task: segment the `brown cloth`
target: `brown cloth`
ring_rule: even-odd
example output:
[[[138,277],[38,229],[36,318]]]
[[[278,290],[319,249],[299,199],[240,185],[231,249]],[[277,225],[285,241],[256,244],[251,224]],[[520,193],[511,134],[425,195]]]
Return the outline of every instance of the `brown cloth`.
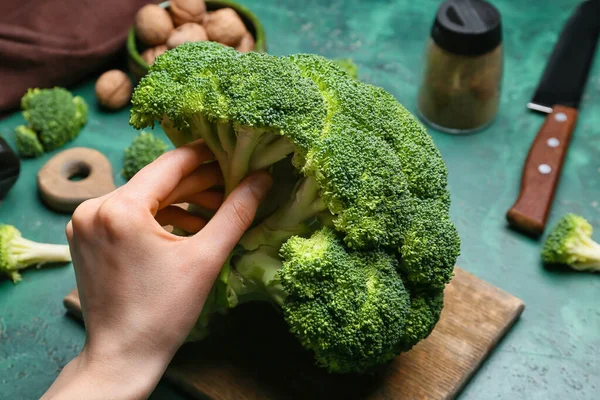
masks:
[[[116,57],[124,47],[128,30],[133,23],[135,14],[149,0],[0,0],[0,115],[18,107],[21,98],[28,88],[38,87],[69,86],[116,61]]]

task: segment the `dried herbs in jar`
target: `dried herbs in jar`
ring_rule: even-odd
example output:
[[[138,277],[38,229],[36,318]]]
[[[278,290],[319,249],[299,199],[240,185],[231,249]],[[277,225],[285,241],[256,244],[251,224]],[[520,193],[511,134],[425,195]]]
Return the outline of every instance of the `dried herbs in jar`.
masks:
[[[499,109],[503,64],[502,30],[499,11],[493,6],[482,0],[450,0],[443,3],[438,10],[426,51],[426,64],[418,99],[418,110],[425,122],[440,130],[453,133],[463,133],[470,132],[483,128],[493,121]]]

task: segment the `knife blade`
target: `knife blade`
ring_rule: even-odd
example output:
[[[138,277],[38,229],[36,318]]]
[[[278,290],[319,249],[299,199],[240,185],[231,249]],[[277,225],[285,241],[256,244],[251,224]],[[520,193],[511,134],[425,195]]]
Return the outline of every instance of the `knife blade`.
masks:
[[[525,161],[521,182],[520,192],[517,199],[506,215],[509,224],[514,228],[534,236],[540,236],[544,231],[571,138],[577,122],[579,105],[595,55],[600,31],[600,0],[587,0],[579,5],[567,21],[552,52],[541,79],[532,99],[527,105],[529,109],[547,114],[545,121],[535,137]]]

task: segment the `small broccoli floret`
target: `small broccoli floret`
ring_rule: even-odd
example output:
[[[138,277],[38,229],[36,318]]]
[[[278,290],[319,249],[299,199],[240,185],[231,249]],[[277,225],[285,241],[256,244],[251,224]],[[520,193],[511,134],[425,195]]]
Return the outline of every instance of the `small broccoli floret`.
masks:
[[[591,271],[600,272],[600,245],[592,239],[593,227],[583,217],[573,214],[565,214],[561,219],[549,235],[544,244],[541,255],[544,263],[549,264],[565,264],[576,270],[583,271]]]
[[[40,266],[47,263],[64,262],[71,262],[71,257],[68,245],[60,245],[40,243],[23,238],[19,230],[11,225],[0,225],[0,271],[8,276],[16,283],[21,280],[21,276],[18,271],[26,268],[30,266]]]
[[[21,156],[26,157],[36,158],[41,156],[44,152],[43,147],[39,140],[37,135],[34,131],[23,125],[19,125],[15,130],[16,146],[18,151]]]
[[[84,99],[78,96],[74,97],[70,92],[63,88],[56,87],[51,89],[31,89],[20,99],[24,117],[28,122],[28,127],[36,133],[45,151],[50,151],[61,147],[77,137],[82,127],[86,124],[88,115],[88,107]]]
[[[167,150],[168,146],[160,138],[156,137],[150,133],[142,131],[125,150],[124,162],[122,172],[123,177],[129,180],[138,172],[147,165],[155,160]]]

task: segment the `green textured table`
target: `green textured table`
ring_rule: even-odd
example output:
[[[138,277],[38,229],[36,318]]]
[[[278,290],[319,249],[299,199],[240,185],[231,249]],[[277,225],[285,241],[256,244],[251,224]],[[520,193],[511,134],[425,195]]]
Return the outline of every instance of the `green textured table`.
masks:
[[[544,118],[526,111],[525,105],[533,91],[568,10],[578,3],[572,0],[556,0],[551,4],[534,1],[495,0],[504,17],[506,56],[506,68],[501,111],[493,127],[476,135],[456,137],[430,130],[448,165],[453,198],[452,213],[463,241],[460,266],[481,278],[523,299],[528,306],[521,318],[460,395],[460,399],[594,399],[600,392],[600,275],[544,270],[539,259],[540,243],[507,229],[504,216],[517,194],[522,164],[531,141]],[[413,112],[422,63],[423,48],[438,1],[429,0],[363,1],[354,0],[310,1],[246,0],[245,4],[257,13],[266,27],[270,51],[275,54],[311,52],[331,57],[352,56],[359,66],[361,79],[386,88]],[[24,280],[17,286],[6,280],[0,281],[0,399],[37,399],[83,344],[84,332],[79,324],[65,315],[62,299],[75,285],[71,266],[24,272]],[[600,230],[600,60],[593,69],[584,100],[581,116],[567,160],[550,220],[551,225],[565,212],[576,212],[585,216]],[[49,212],[41,203],[36,192],[35,174],[51,154],[40,159],[24,161],[22,175],[8,197],[0,205],[0,222],[15,224],[33,240],[64,242],[64,226],[70,217]],[[90,122],[73,145],[96,148],[108,156],[114,167],[116,184],[124,183],[119,173],[124,148],[136,133],[128,125],[128,112],[104,113],[96,108],[91,80],[73,89],[91,103]],[[19,114],[0,121],[0,132],[14,145],[13,128],[23,121]],[[184,399],[184,395],[163,381],[151,398],[156,399]]]

